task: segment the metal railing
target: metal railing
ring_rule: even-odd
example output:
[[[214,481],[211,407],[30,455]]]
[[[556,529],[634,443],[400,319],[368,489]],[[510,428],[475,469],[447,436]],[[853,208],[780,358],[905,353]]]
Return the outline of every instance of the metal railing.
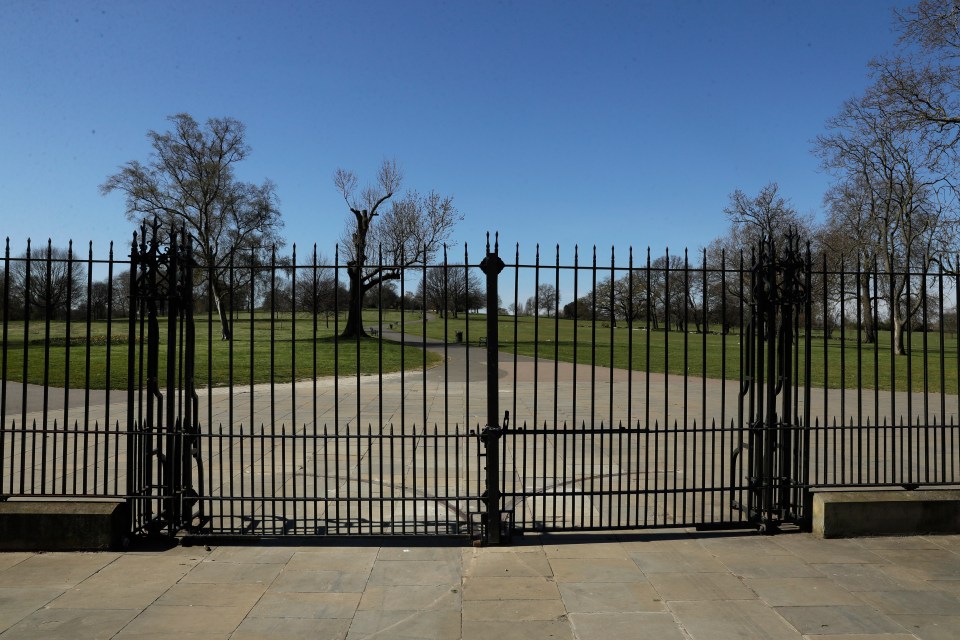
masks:
[[[177,311],[166,289],[154,294],[158,322],[180,313],[172,331],[151,337],[132,258],[99,260],[50,246],[13,253],[8,240],[0,275],[3,343],[0,352],[0,494],[5,498],[112,497],[154,504],[134,527],[144,530],[163,512],[160,529],[239,534],[458,534],[483,530],[489,539],[515,528],[529,530],[755,525],[764,520],[803,520],[802,493],[813,487],[950,485],[960,482],[957,407],[960,390],[960,342],[957,338],[957,275],[926,263],[893,273],[834,256],[804,257],[805,304],[772,310],[767,329],[758,330],[755,269],[759,254],[608,255],[535,251],[525,259],[517,246],[502,269],[483,269],[467,250],[410,269],[395,268],[378,255],[372,266],[397,275],[370,288],[351,311],[348,266],[336,252],[332,261],[317,253],[241,253],[218,266],[194,265],[191,319]],[[764,376],[757,376],[757,345],[785,323],[792,328],[764,357]],[[154,390],[168,401],[163,423],[146,425]],[[762,506],[763,486],[788,486],[793,496]],[[757,401],[772,384],[779,409],[771,418]],[[756,449],[779,455],[791,453],[758,473]],[[344,338],[349,312],[359,313],[364,332]],[[486,266],[501,259],[496,241],[483,255]],[[151,341],[156,346],[154,388],[147,364]],[[160,472],[172,455],[180,466]],[[196,398],[183,385],[192,377]]]

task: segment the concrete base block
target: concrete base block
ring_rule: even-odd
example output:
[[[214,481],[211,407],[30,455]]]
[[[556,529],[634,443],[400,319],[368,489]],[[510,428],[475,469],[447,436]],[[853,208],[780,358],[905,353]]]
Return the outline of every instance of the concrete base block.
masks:
[[[822,538],[832,538],[891,535],[954,534],[960,533],[960,490],[929,490],[917,491],[895,490],[880,490],[876,491],[844,491],[816,492],[813,497],[813,534]]]
[[[0,550],[102,550],[121,547],[129,529],[128,509],[125,501],[15,500],[0,503]]]

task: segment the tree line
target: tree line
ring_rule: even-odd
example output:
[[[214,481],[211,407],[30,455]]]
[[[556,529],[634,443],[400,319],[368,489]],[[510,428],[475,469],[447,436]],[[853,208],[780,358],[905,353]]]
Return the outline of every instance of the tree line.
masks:
[[[875,58],[868,66],[869,87],[845,101],[813,142],[813,151],[834,181],[823,200],[823,220],[799,213],[774,181],[752,194],[734,189],[724,210],[729,230],[695,255],[654,256],[631,271],[613,270],[588,291],[563,305],[556,286],[542,283],[526,301],[511,303],[511,313],[620,321],[648,317],[655,329],[729,331],[743,298],[744,282],[723,269],[737,270],[762,237],[782,243],[788,232],[799,234],[817,261],[815,312],[826,332],[842,321],[837,308],[857,309],[866,342],[874,342],[881,327],[891,329],[896,352],[905,353],[904,330],[938,295],[925,289],[919,275],[927,271],[957,273],[956,247],[960,221],[956,175],[960,135],[960,5],[950,0],[923,0],[894,15],[900,38],[893,51]],[[219,315],[222,339],[231,339],[230,311],[263,307],[347,312],[343,336],[364,336],[363,306],[420,308],[453,315],[484,306],[482,284],[472,271],[452,262],[445,268],[427,267],[414,291],[397,292],[402,277],[435,262],[462,216],[449,195],[403,188],[403,171],[395,160],[383,160],[372,182],[363,187],[354,172],[340,168],[333,174],[333,185],[343,199],[348,213],[337,259],[345,276],[345,285],[328,269],[295,266],[276,256],[284,244],[279,201],[273,181],[249,182],[238,179],[234,168],[251,154],[244,125],[233,118],[211,118],[202,125],[187,113],[171,116],[169,131],[147,133],[152,148],[147,162],[129,161],[99,187],[103,194],[122,193],[127,219],[138,226],[158,220],[161,233],[185,230],[194,246],[197,307]],[[90,302],[96,316],[107,308],[123,313],[130,279],[118,272],[111,281],[93,282],[81,261],[64,256],[69,249],[47,247],[47,261],[14,260],[0,281],[13,308],[60,317]],[[853,269],[857,277],[839,277],[839,271]]]

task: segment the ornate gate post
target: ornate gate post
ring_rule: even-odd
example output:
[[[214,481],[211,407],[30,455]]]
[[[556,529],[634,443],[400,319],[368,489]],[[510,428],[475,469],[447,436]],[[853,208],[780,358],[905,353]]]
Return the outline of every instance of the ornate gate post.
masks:
[[[131,254],[131,297],[129,327],[127,402],[127,493],[132,518],[131,529],[135,532],[175,534],[193,521],[197,492],[193,486],[192,462],[200,464],[198,416],[194,377],[195,336],[193,324],[193,260],[187,235],[170,230],[165,249],[161,248],[160,227],[156,222],[151,228],[142,226],[139,241],[135,233]],[[166,313],[166,339],[161,343],[160,317]],[[161,348],[165,356],[166,364],[161,385]],[[202,473],[198,473],[197,481],[202,483]]]
[[[792,233],[787,236],[784,248],[778,248],[771,237],[760,242],[751,270],[750,324],[743,341],[745,352],[741,391],[741,429],[747,429],[747,438],[734,453],[743,463],[747,479],[747,502],[734,504],[765,533],[775,533],[784,522],[802,524],[809,520],[809,477],[810,297],[810,268],[809,249],[802,255],[798,237]],[[801,415],[800,391],[802,387],[804,396]],[[805,322],[802,336],[800,329],[800,318]],[[741,456],[746,450],[746,462]]]
[[[488,235],[486,256],[479,266],[486,276],[486,339],[487,361],[487,423],[480,436],[481,440],[485,447],[486,465],[485,522],[485,542],[489,544],[500,544],[502,540],[502,522],[500,476],[500,446],[502,431],[499,421],[499,376],[498,357],[499,353],[498,318],[499,299],[498,290],[498,275],[506,266],[498,254],[498,243],[496,239],[491,253]],[[503,428],[507,427],[505,419]]]

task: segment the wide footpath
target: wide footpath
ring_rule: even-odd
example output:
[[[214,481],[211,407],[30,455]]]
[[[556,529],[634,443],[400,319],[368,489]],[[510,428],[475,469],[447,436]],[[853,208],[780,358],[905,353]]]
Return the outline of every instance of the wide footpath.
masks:
[[[527,535],[509,546],[474,548],[466,540],[326,539],[312,544],[253,541],[243,546],[188,546],[95,553],[0,553],[0,638],[170,638],[451,639],[565,639],[596,640],[751,639],[940,640],[960,638],[960,536],[818,540],[807,534],[755,535],[678,530],[614,535]]]

